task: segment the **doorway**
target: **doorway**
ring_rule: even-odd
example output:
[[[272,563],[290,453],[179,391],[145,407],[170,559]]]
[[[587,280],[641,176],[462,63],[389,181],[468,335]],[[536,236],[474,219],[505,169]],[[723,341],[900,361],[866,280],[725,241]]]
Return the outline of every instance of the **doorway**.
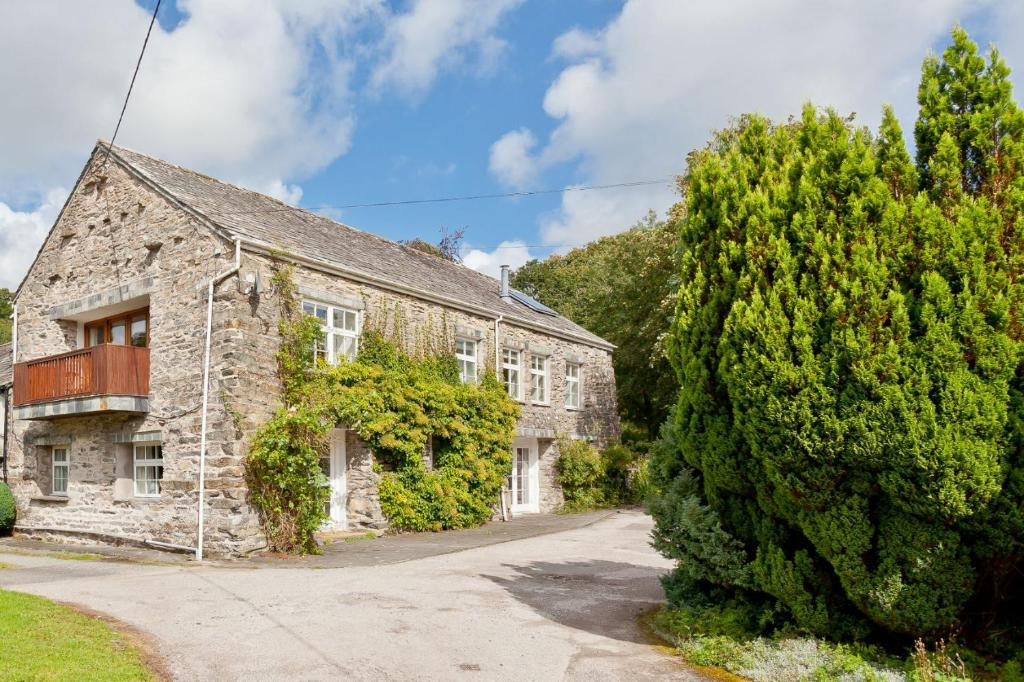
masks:
[[[539,512],[538,443],[536,439],[516,439],[513,444],[513,452],[511,480],[511,492],[512,502],[511,507],[513,514]]]
[[[326,471],[328,477],[330,490],[329,507],[329,519],[326,525],[330,530],[341,531],[347,530],[347,470],[346,429],[332,429],[330,436],[330,451]]]

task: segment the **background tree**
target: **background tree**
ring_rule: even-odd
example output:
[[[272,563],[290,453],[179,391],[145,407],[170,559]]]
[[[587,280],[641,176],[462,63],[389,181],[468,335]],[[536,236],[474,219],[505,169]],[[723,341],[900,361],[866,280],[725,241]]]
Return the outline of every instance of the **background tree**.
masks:
[[[1023,640],[1015,610],[1020,607],[1024,555],[1021,360],[1021,275],[1024,220],[1024,126],[999,55],[983,60],[966,34],[958,28],[942,58],[928,57],[922,71],[917,166],[912,165],[897,120],[887,107],[877,138],[834,113],[805,108],[801,119],[777,126],[758,116],[745,116],[688,160],[686,214],[680,222],[682,281],[668,349],[682,387],[673,419],[651,457],[662,495],[654,504],[656,546],[680,564],[665,584],[670,598],[677,601],[708,593],[744,599],[812,633],[835,636],[890,635],[948,635],[963,625],[987,646]]]
[[[412,248],[449,261],[458,263],[462,262],[461,253],[465,234],[467,227],[462,227],[451,231],[445,226],[440,226],[441,239],[436,245],[419,238],[403,241],[401,243]]]
[[[12,331],[12,322],[11,317],[13,313],[12,292],[5,288],[0,288],[0,344],[11,341]]]
[[[554,255],[545,260],[534,260],[515,270],[511,284],[618,346],[613,356],[620,411],[623,418],[637,424],[653,438],[675,400],[677,386],[674,374],[664,353],[662,340],[672,316],[677,277],[675,228],[670,223],[658,221],[653,213],[627,232],[601,239],[563,255]]]

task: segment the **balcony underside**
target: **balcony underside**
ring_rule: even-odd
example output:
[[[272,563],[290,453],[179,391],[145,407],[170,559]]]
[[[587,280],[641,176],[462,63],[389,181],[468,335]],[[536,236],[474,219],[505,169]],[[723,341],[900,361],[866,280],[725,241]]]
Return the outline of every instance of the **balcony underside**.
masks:
[[[105,395],[101,396],[83,396],[30,403],[14,407],[14,419],[31,420],[44,420],[65,417],[105,414],[122,413],[145,414],[149,412],[149,399],[145,397],[122,395]]]

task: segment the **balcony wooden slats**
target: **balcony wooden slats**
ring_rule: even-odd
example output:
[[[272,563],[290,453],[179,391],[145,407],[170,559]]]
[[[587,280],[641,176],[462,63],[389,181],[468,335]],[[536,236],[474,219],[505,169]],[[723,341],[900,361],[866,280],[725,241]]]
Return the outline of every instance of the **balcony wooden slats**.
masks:
[[[149,393],[150,349],[131,346],[107,344],[15,364],[13,406],[88,396],[116,395],[146,397]]]

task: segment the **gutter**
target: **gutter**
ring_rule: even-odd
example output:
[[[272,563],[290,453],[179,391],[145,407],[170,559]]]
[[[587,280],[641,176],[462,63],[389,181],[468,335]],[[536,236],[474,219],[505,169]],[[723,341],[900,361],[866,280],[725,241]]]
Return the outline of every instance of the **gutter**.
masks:
[[[216,275],[207,284],[207,312],[203,374],[201,433],[198,490],[197,539],[195,550],[195,557],[198,562],[203,561],[205,492],[205,463],[207,447],[207,432],[209,389],[209,377],[213,315],[213,303],[215,287],[218,283],[238,272],[241,265],[241,239],[235,239],[235,255],[232,267]]]

